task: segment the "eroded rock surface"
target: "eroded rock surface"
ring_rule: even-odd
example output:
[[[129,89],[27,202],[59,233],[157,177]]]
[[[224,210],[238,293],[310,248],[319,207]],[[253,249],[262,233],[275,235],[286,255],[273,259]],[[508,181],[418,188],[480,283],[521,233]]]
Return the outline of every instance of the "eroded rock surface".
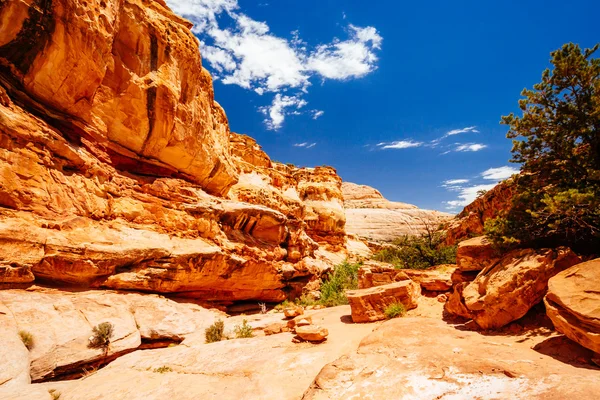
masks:
[[[393,304],[400,303],[408,310],[418,307],[418,302],[421,292],[421,288],[419,284],[409,279],[385,285],[364,289],[353,290],[347,291],[347,296],[352,312],[352,318],[353,322],[358,323],[371,322],[386,319],[385,311],[387,307]]]
[[[188,335],[211,323],[217,314],[192,304],[180,304],[157,295],[148,295],[132,293],[118,293],[110,291],[78,291],[68,292],[51,289],[35,288],[35,290],[0,290],[0,308],[6,311],[0,314],[3,320],[2,327],[5,331],[2,338],[9,346],[2,346],[3,361],[19,356],[10,366],[3,362],[3,368],[9,368],[14,379],[20,379],[19,365],[25,361],[27,366],[27,378],[36,381],[80,375],[84,368],[91,369],[108,362],[116,357],[141,347],[165,346],[171,343],[180,343]],[[114,328],[108,348],[90,348],[89,343],[93,328],[104,322],[112,324]],[[19,338],[18,331],[29,333],[33,341],[28,353],[23,354],[24,347]]]
[[[485,222],[489,219],[495,218],[500,213],[510,207],[514,191],[511,180],[510,179],[500,183],[465,207],[457,216],[448,222],[445,228],[447,233],[446,238],[446,243],[451,245],[474,236],[483,235]]]
[[[557,330],[581,345],[595,352],[600,354],[600,258],[579,264],[578,264],[558,274],[549,280],[548,287],[548,293],[544,299],[547,312]]]
[[[524,316],[531,307],[540,302],[546,293],[549,279],[560,272],[580,262],[580,258],[568,248],[559,248],[555,250],[549,249],[536,250],[530,249],[515,250],[506,254],[496,263],[487,267],[478,274],[476,279],[468,284],[460,283],[449,300],[457,307],[447,307],[446,311],[459,315],[467,313],[457,311],[464,305],[468,313],[479,326],[484,329],[496,329]]]
[[[426,225],[436,229],[440,223],[448,220],[453,216],[438,211],[424,210],[409,204],[389,201],[383,197],[379,191],[366,185],[359,185],[348,182],[343,182],[342,187],[346,217],[346,231],[363,239],[376,242],[390,242],[399,237],[406,235],[416,235],[425,231]]]
[[[567,364],[531,349],[531,340],[526,337],[519,343],[515,338],[487,337],[475,332],[457,330],[440,320],[408,317],[387,321],[362,341],[357,351],[341,357],[323,368],[303,398],[307,400],[325,400],[357,398],[394,399],[528,399],[559,400],[569,398],[592,400],[597,397],[599,370],[592,367],[583,368]]]
[[[39,280],[49,284],[173,293],[226,303],[244,300],[279,301],[302,292],[303,286],[324,274],[333,263],[316,252],[320,245],[343,260],[346,254],[345,219],[340,178],[331,167],[300,169],[273,163],[252,139],[230,132],[225,112],[215,101],[210,74],[202,67],[197,38],[190,32],[191,23],[173,14],[162,1],[90,1],[66,0],[23,2],[8,0],[0,4],[0,51],[0,287],[22,287]]]

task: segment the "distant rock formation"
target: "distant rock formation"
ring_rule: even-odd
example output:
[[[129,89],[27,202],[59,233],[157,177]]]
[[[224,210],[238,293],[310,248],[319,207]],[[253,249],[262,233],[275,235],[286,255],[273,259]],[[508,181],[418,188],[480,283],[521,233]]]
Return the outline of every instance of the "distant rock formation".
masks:
[[[508,209],[513,195],[513,189],[512,182],[510,179],[500,183],[465,207],[454,219],[450,221],[446,227],[447,234],[446,239],[447,244],[451,245],[468,238],[484,234],[484,228],[485,222],[489,219],[495,218],[502,211]]]
[[[427,224],[436,229],[440,223],[448,221],[453,215],[437,211],[419,209],[418,207],[410,204],[387,201],[379,191],[371,187],[347,182],[343,182],[342,187],[346,217],[346,230],[348,234],[353,234],[365,240],[377,242],[390,242],[403,235],[414,235],[424,232]]]

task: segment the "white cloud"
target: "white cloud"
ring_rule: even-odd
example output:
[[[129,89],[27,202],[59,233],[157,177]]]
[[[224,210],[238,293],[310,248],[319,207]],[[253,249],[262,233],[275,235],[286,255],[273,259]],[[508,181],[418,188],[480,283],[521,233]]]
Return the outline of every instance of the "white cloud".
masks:
[[[459,190],[458,199],[446,202],[449,209],[463,207],[469,204],[474,201],[477,197],[479,192],[483,190],[486,191],[491,189],[496,186],[496,182],[492,184],[483,184],[465,187],[460,187]]]
[[[264,120],[269,130],[276,130],[280,128],[285,118],[285,115],[291,114],[296,115],[300,114],[298,110],[306,105],[306,101],[297,96],[283,96],[278,93],[275,96],[271,105],[262,107],[259,110],[268,117]],[[290,111],[287,109],[293,109]]]
[[[455,149],[455,151],[460,152],[476,152],[481,150],[487,147],[487,145],[478,143],[468,143],[464,144],[458,144]]]
[[[468,183],[469,181],[469,179],[454,179],[450,180],[447,180],[443,182],[443,186],[451,186]]]
[[[312,117],[312,119],[315,120],[321,117],[324,113],[324,111],[320,110],[313,110],[311,111]]]
[[[295,147],[302,147],[308,149],[312,148],[312,147],[316,146],[317,143],[316,142],[312,143],[305,142],[301,143],[297,143],[292,145]]]
[[[506,179],[515,174],[519,173],[519,170],[516,168],[508,166],[502,166],[504,167],[491,168],[481,173],[482,178],[488,180],[493,180],[498,181]]]
[[[391,142],[388,143],[386,142],[379,143],[376,145],[382,149],[402,149],[415,147],[419,147],[423,145],[423,142],[418,142],[410,139],[408,140],[403,140]]]
[[[350,24],[348,30],[350,35],[350,39],[343,41],[334,40],[333,43],[318,46],[315,52],[308,57],[307,62],[308,69],[316,72],[324,78],[339,80],[362,77],[376,69],[376,63],[378,59],[373,50],[380,49],[382,38],[373,27],[360,28]]]
[[[267,23],[255,20],[239,11],[238,0],[167,0],[168,5],[178,14],[188,19],[195,24],[192,31],[201,38],[201,53],[212,69],[213,76],[225,84],[234,84],[262,95],[269,93],[279,94],[286,90],[286,97],[298,98],[309,89],[311,77],[319,77],[323,79],[344,80],[363,77],[376,69],[378,59],[375,52],[381,49],[382,38],[374,27],[359,27],[349,24],[347,28],[348,39],[344,40],[334,38],[330,43],[318,45],[311,50],[301,38],[298,31],[293,31],[290,39],[277,36],[271,32]],[[268,113],[270,119],[267,124],[271,129],[278,129],[283,123],[287,113]],[[271,118],[271,114],[277,118]]]
[[[472,126],[470,127],[466,127],[464,128],[451,130],[446,133],[445,136],[451,136],[463,133],[473,132],[474,133],[479,133],[479,132],[476,128],[476,126]]]
[[[519,170],[515,168],[507,166],[495,168],[489,168],[478,175],[480,181],[482,179],[485,181],[468,186],[464,186],[471,181],[468,179],[459,179],[447,180],[441,185],[451,192],[458,192],[458,197],[457,199],[445,202],[448,209],[454,209],[468,205],[477,198],[479,192],[483,190],[491,190],[499,182],[511,176],[511,175],[519,172]],[[486,181],[493,181],[493,183],[484,182]]]

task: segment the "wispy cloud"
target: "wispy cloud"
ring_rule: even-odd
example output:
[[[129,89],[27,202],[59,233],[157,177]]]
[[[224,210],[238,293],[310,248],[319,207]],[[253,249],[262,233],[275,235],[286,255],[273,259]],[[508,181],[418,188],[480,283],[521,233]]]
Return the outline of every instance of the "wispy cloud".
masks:
[[[479,143],[467,143],[463,144],[457,144],[457,145],[454,151],[459,152],[476,152],[481,150],[487,148],[487,145]]]
[[[447,180],[442,183],[442,187],[444,187],[450,192],[458,193],[456,199],[445,202],[447,209],[454,210],[467,205],[474,201],[477,197],[480,191],[485,191],[490,190],[495,187],[498,182],[508,178],[512,175],[520,171],[516,168],[508,166],[502,166],[504,167],[490,168],[477,175],[474,179],[480,182],[467,185],[472,180],[463,178],[459,179],[453,179]]]
[[[225,84],[233,84],[255,92],[260,95],[275,94],[271,106],[264,106],[272,110],[277,94],[282,98],[296,98],[298,103],[303,95],[307,93],[313,78],[342,81],[363,77],[377,69],[378,58],[377,53],[381,48],[383,38],[373,26],[361,27],[349,24],[345,28],[347,39],[332,38],[331,42],[312,47],[302,40],[298,31],[292,31],[289,38],[278,36],[271,32],[268,24],[254,19],[240,11],[238,0],[166,0],[174,12],[185,17],[194,23],[192,30],[200,39],[203,59],[210,65],[214,78]],[[269,129],[279,129],[285,120],[285,116],[299,111],[289,106],[280,108],[278,113],[268,112],[266,121]]]
[[[447,186],[451,186],[468,183],[471,180],[467,179],[451,179],[453,180],[448,180],[444,181],[442,186],[447,187]]]
[[[504,167],[491,168],[481,173],[481,178],[488,180],[493,180],[498,181],[506,179],[510,177],[514,174],[519,173],[519,169],[513,167],[507,166],[502,166]]]
[[[447,132],[444,136],[451,136],[463,133],[468,133],[470,132],[475,133],[479,133],[479,130],[476,129],[476,126],[470,126],[472,127],[467,127],[459,129],[454,129]]]
[[[409,139],[407,140],[403,140],[391,142],[382,142],[377,144],[377,148],[378,147],[382,149],[404,149],[408,148],[419,147],[423,145],[424,144],[423,142],[419,142]]]
[[[312,110],[311,109],[312,119],[315,120],[321,117],[324,113],[324,111],[320,110]]]
[[[315,146],[316,146],[317,143],[315,142],[311,143],[305,142],[301,143],[297,143],[292,145],[295,147],[299,147],[309,149]]]
[[[421,147],[419,146],[434,148],[439,147],[441,143],[445,138],[463,133],[480,133],[476,126],[467,127],[458,129],[454,129],[447,132],[442,136],[427,142],[418,142],[411,139],[392,142],[385,142],[377,144],[376,146],[382,149],[401,149],[413,147]],[[453,152],[474,152],[479,151],[487,147],[487,145],[480,143],[454,143],[453,148],[449,148],[450,145],[443,146],[442,148],[449,149],[440,154],[447,154]]]

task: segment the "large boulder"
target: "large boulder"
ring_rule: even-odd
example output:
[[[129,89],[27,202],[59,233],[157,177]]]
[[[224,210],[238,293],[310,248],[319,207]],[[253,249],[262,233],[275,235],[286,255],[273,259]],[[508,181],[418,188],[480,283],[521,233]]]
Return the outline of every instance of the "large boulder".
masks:
[[[576,265],[558,274],[549,280],[548,293],[544,299],[547,313],[557,330],[579,344],[600,354],[600,258]]]
[[[481,271],[475,280],[464,287],[462,297],[465,305],[475,322],[483,329],[493,329],[501,327],[525,315],[529,309],[542,300],[548,288],[548,280],[558,273],[580,262],[580,258],[568,248],[561,248],[555,249],[544,249],[540,250],[526,249],[515,250],[508,253],[496,263]]]
[[[420,285],[411,280],[402,281],[366,289],[362,289],[347,291],[347,295],[351,308],[351,314],[353,322],[357,323],[378,321],[386,318],[385,309],[389,306],[395,303],[402,303],[406,310],[412,309],[417,307],[421,291]]]
[[[480,236],[460,242],[457,249],[457,268],[461,271],[479,271],[497,262],[499,258],[499,254],[497,250],[493,248],[492,243],[484,236]]]

